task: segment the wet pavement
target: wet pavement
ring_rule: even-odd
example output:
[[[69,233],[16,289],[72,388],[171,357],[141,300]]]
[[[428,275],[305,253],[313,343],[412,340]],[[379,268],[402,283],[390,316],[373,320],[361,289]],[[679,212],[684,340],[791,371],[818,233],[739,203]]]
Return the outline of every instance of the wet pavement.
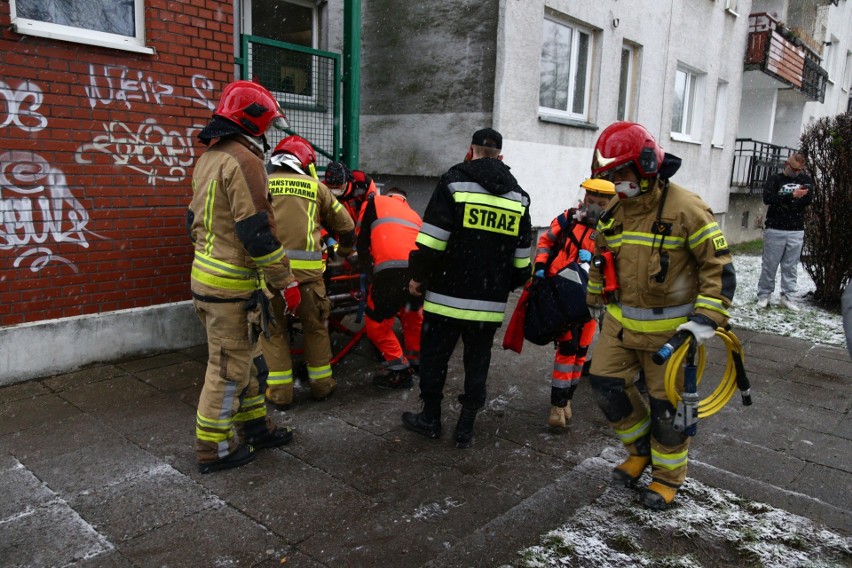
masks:
[[[281,449],[263,450],[255,461],[239,469],[199,475],[192,450],[195,406],[204,376],[206,346],[95,366],[0,388],[0,566],[187,566],[318,567],[499,566],[518,561],[518,552],[595,500],[607,489],[608,470],[588,465],[622,452],[594,403],[587,383],[581,384],[575,397],[573,424],[558,434],[546,427],[553,348],[526,344],[522,356],[494,347],[487,406],[477,420],[473,447],[457,450],[451,442],[462,378],[460,349],[453,356],[445,392],[443,437],[433,441],[404,430],[400,413],[419,409],[418,391],[382,391],[372,387],[371,376],[377,370],[374,352],[366,339],[334,369],[340,388],[327,402],[309,401],[307,387],[298,386],[296,406],[285,412],[269,411],[277,422],[294,427],[295,441]],[[744,346],[755,405],[743,408],[737,394],[721,412],[701,422],[690,455],[690,478],[804,516],[842,535],[852,534],[852,364],[846,350],[779,336],[736,331]],[[711,382],[722,374],[722,349],[710,348],[705,381]]]

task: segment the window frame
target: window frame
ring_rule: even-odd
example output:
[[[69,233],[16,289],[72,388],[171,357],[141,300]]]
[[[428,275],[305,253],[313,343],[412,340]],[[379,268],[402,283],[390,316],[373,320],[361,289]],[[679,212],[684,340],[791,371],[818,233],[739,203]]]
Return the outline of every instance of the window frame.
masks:
[[[591,100],[591,89],[594,43],[595,35],[593,29],[578,23],[559,19],[555,17],[545,16],[543,23],[548,22],[555,25],[571,29],[571,60],[569,64],[569,76],[566,109],[559,109],[541,105],[541,56],[539,60],[540,65],[539,74],[539,117],[582,123],[589,123]],[[583,96],[583,112],[578,113],[571,110],[574,106],[580,55],[579,51],[580,35],[588,37],[588,49],[586,54]],[[542,52],[544,45],[544,40],[542,44]]]
[[[843,91],[848,92],[852,91],[852,51],[848,50],[846,53],[843,77],[841,87]]]
[[[634,106],[634,86],[636,74],[635,71],[637,49],[632,45],[625,42],[622,45],[621,53],[623,58],[625,50],[628,54],[627,58],[628,70],[624,87],[626,87],[623,99],[622,99],[622,69],[620,69],[619,80],[619,90],[617,102],[616,115],[617,120],[630,120],[633,118]],[[621,106],[623,100],[624,102],[624,107],[623,116]]]
[[[704,95],[704,74],[690,67],[679,63],[676,69],[675,84],[672,92],[676,94],[678,74],[685,74],[687,78],[685,83],[684,102],[684,107],[681,113],[681,122],[676,129],[674,122],[675,118],[674,105],[674,99],[672,105],[671,128],[671,139],[687,142],[700,142],[701,134],[702,114]]]
[[[716,98],[716,104],[714,116],[714,126],[713,135],[711,141],[711,145],[716,148],[724,148],[726,132],[728,83],[722,79],[717,83]]]
[[[145,45],[145,23],[144,0],[133,0],[134,9],[135,36],[129,36],[70,26],[26,18],[18,16],[17,0],[9,0],[12,30],[19,34],[89,45],[104,47],[144,54],[155,54],[154,48]]]

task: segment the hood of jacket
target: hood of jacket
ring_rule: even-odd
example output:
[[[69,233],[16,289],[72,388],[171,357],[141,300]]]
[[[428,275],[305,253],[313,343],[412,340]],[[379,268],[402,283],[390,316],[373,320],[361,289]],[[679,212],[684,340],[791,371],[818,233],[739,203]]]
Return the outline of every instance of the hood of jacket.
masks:
[[[498,195],[502,195],[514,190],[519,186],[514,176],[510,172],[510,168],[503,162],[495,158],[481,158],[468,162],[463,162],[452,167],[451,171],[455,170],[461,173],[467,178],[477,183],[493,194]]]

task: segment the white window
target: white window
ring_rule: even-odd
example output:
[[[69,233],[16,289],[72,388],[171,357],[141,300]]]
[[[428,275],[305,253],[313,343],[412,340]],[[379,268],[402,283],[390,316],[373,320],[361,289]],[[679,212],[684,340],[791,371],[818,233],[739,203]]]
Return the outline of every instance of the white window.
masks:
[[[633,91],[635,71],[634,68],[634,49],[631,45],[624,44],[621,53],[621,64],[619,82],[619,90],[617,112],[617,120],[630,120],[633,116]]]
[[[316,50],[318,43],[318,28],[316,3],[310,0],[243,0],[243,30],[245,34]],[[276,47],[256,43],[251,46],[250,61],[250,75],[275,93],[285,93],[292,96],[285,97],[290,102],[299,102],[309,104],[315,102],[317,85],[315,55],[290,51],[283,55],[282,50]]]
[[[852,88],[852,51],[847,51],[845,62],[844,74],[843,79],[842,87],[845,91],[849,92]]]
[[[581,121],[587,121],[589,112],[589,88],[591,68],[592,36],[590,31],[574,24],[564,24],[545,18],[540,73],[540,92],[539,101],[540,109],[543,113]]]
[[[712,145],[718,147],[723,147],[725,141],[727,114],[727,83],[721,80],[718,84],[716,94],[716,102],[714,122],[714,129],[712,141]]]
[[[673,138],[681,140],[700,140],[701,110],[703,101],[702,84],[702,78],[698,73],[679,65],[676,72],[671,130]]]
[[[153,49],[145,46],[144,23],[144,0],[10,0],[11,20],[14,31],[22,34],[143,53],[154,53]]]

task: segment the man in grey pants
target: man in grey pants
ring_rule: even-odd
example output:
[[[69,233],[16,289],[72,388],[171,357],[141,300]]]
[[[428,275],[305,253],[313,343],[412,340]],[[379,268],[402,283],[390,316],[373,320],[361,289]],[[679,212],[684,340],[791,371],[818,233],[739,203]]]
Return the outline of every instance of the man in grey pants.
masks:
[[[804,241],[804,210],[812,201],[812,179],[804,171],[805,157],[797,151],[788,158],[781,173],[770,176],[764,187],[763,202],[768,206],[765,224],[763,248],[762,269],[758,284],[757,295],[757,305],[761,308],[767,307],[775,286],[776,273],[780,264],[781,280],[781,306],[794,311],[799,310],[791,298],[797,288],[797,269]]]

